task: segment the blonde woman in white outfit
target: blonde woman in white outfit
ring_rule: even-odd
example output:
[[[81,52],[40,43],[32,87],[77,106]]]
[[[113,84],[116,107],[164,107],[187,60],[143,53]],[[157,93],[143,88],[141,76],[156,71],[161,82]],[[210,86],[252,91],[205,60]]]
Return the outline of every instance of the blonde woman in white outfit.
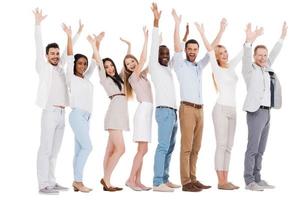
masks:
[[[144,40],[143,49],[138,62],[136,57],[130,54],[126,55],[123,62],[124,66],[124,81],[126,92],[127,97],[132,97],[133,90],[135,92],[137,100],[140,103],[135,113],[134,118],[134,124],[133,141],[137,143],[138,147],[137,152],[134,158],[132,166],[130,175],[126,183],[127,186],[136,191],[140,191],[144,190],[146,191],[152,189],[142,184],[141,179],[141,174],[143,162],[143,156],[147,153],[148,149],[148,143],[151,142],[152,112],[153,114],[153,100],[150,82],[148,81],[147,76],[148,69],[145,69],[142,71],[144,65],[146,61],[147,54],[148,34],[148,30],[144,26]]]
[[[211,46],[206,37],[204,31],[204,26],[196,23],[197,28],[209,53],[215,86],[219,95],[212,114],[215,131],[216,141],[215,164],[215,168],[218,178],[218,189],[229,190],[238,189],[239,187],[228,181],[228,174],[231,150],[233,145],[236,125],[235,93],[236,89],[236,84],[238,79],[235,70],[242,57],[242,51],[237,54],[232,60],[228,61],[228,54],[226,49],[223,45]],[[220,30],[217,37],[219,42],[223,34],[227,25],[226,19],[222,19],[220,26]]]

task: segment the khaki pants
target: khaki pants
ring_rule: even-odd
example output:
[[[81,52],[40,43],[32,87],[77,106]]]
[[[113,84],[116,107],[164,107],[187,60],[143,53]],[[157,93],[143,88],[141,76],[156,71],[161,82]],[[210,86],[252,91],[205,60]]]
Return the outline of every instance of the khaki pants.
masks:
[[[180,164],[180,169],[181,181],[182,185],[192,182],[196,181],[196,166],[198,154],[201,145],[203,126],[203,109],[199,109],[189,106],[182,104],[181,103],[179,111],[179,115],[181,131],[181,141]]]

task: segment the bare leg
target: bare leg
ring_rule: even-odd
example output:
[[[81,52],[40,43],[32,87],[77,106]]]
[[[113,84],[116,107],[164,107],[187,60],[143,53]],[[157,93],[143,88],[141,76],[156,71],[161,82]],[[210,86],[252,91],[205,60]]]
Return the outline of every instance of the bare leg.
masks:
[[[148,149],[148,143],[146,142],[138,142],[138,149],[133,161],[132,167],[131,171],[130,176],[128,179],[127,184],[137,187],[138,186],[137,183],[141,183],[140,176],[141,178],[141,172],[143,160],[144,155],[147,153]]]
[[[104,172],[104,176],[103,178],[107,186],[110,187],[112,186],[110,182],[111,175],[113,171],[121,156],[124,154],[125,150],[125,146],[123,138],[122,131],[120,130],[109,130],[109,142],[111,142],[113,151],[112,152],[110,155],[108,153],[108,158],[106,164],[106,168]]]

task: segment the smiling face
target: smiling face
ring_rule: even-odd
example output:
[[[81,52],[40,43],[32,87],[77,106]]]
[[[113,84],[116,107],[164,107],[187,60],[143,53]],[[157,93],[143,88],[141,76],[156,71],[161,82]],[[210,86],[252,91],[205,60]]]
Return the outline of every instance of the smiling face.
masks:
[[[161,65],[166,66],[167,66],[170,59],[170,55],[169,50],[166,46],[161,46],[159,49],[159,56],[158,61]]]
[[[115,68],[112,62],[108,60],[107,59],[104,63],[104,67],[106,72],[109,76],[114,77],[116,72],[115,73]]]
[[[186,55],[186,59],[190,62],[194,63],[198,54],[199,50],[199,48],[198,44],[194,43],[190,43],[186,45],[185,51]]]
[[[82,57],[81,57],[76,61],[75,66],[75,75],[82,77],[88,66],[88,62],[86,58]]]
[[[128,57],[126,58],[125,58],[124,62],[125,66],[128,71],[133,72],[138,64],[137,60],[132,57]]]
[[[257,46],[254,51],[254,57],[253,55],[255,63],[256,64],[261,67],[266,67],[267,65],[268,55],[268,51],[266,47],[264,46]]]
[[[57,66],[60,60],[60,52],[59,48],[49,48],[49,52],[46,55],[47,59],[49,63],[55,66]]]
[[[227,65],[228,63],[228,54],[227,50],[224,46],[218,45],[215,50],[216,60],[217,60],[219,65],[222,66],[222,67]]]

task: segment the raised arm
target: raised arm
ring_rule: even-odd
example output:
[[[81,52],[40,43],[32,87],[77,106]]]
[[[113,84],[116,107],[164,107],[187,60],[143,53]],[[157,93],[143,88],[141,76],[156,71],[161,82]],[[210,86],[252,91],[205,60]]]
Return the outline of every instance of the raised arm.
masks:
[[[185,34],[182,41],[185,43],[186,42],[189,35],[189,25],[187,22],[186,27],[185,31],[186,29]]]
[[[227,26],[227,20],[224,18],[223,17],[220,23],[220,28],[218,33],[216,37],[212,43],[211,44],[212,48],[214,49],[219,43],[220,45],[220,41],[223,35],[223,33],[224,33]]]
[[[144,38],[144,42],[142,50],[139,61],[139,65],[140,65],[142,69],[147,59],[147,55],[148,41],[148,29],[145,27],[143,27]]]
[[[285,39],[287,32],[288,27],[286,23],[287,22],[284,22],[282,28],[282,30],[281,35],[279,40],[272,49],[269,55],[269,64],[272,65],[280,52],[283,44],[283,40]]]
[[[102,32],[97,35],[98,36],[94,35],[95,36],[93,39],[93,37],[89,35],[87,38],[87,39],[91,45],[93,50],[93,58],[96,62],[99,67],[98,68],[99,75],[100,79],[100,81],[104,81],[106,77],[106,74],[104,66],[102,60],[100,56],[99,51],[100,44],[102,40],[106,33]]]
[[[147,58],[147,54],[148,42],[148,29],[145,27],[143,27],[144,38],[144,42],[142,50],[139,61],[139,63],[136,67],[134,71],[137,75],[140,75],[141,71],[142,70]]]
[[[66,33],[67,37],[67,65],[66,82],[69,87],[70,85],[72,76],[74,75],[74,68],[73,59],[74,61],[73,54],[73,50],[72,35],[72,31],[70,25],[69,27],[65,24],[63,22],[62,27],[64,32]]]
[[[131,54],[131,43],[127,40],[121,37],[120,36],[120,40],[125,43],[128,47],[127,50],[127,54]]]
[[[253,70],[252,65],[252,44],[256,39],[259,36],[263,34],[263,28],[260,28],[256,27],[256,28],[253,32],[252,30],[251,23],[248,23],[246,29],[246,41],[244,45],[244,48],[242,62],[242,72],[244,76],[245,76]]]
[[[152,38],[150,56],[150,62],[148,67],[151,74],[151,69],[156,66],[156,65],[158,62],[159,46],[161,43],[161,37],[163,36],[159,36],[159,31],[158,26],[159,28],[159,22],[161,14],[162,11],[159,11],[156,3],[152,3],[151,9],[152,11],[154,20],[153,21],[153,25]]]
[[[64,32],[66,33],[67,37],[67,56],[73,55],[73,46],[72,37],[72,33],[71,26],[68,27],[67,25],[63,23],[62,26]]]
[[[77,41],[83,29],[84,25],[84,23],[83,25],[80,19],[79,21],[79,26],[77,32],[73,37],[72,39],[72,43],[74,46]],[[60,58],[62,66],[64,66],[66,62],[67,49],[64,49],[63,53],[61,55],[61,60]]]
[[[213,48],[209,42],[208,41],[205,34],[204,26],[202,23],[200,26],[200,24],[196,22],[195,25],[197,29],[200,34],[203,41],[204,45],[209,53],[211,50],[212,52]]]
[[[175,23],[174,34],[174,50],[175,52],[179,52],[182,51],[180,43],[180,38],[179,33],[180,29],[181,17],[182,19],[181,14],[179,17],[177,14],[174,8],[172,11],[172,15],[174,19]]]
[[[41,23],[47,16],[48,15],[43,15],[42,10],[38,8],[37,7],[34,11],[33,9],[33,13],[35,17],[35,38],[36,56],[36,70],[39,74],[41,67],[45,61],[44,60],[45,53],[44,52],[42,40],[41,27],[40,28]]]

